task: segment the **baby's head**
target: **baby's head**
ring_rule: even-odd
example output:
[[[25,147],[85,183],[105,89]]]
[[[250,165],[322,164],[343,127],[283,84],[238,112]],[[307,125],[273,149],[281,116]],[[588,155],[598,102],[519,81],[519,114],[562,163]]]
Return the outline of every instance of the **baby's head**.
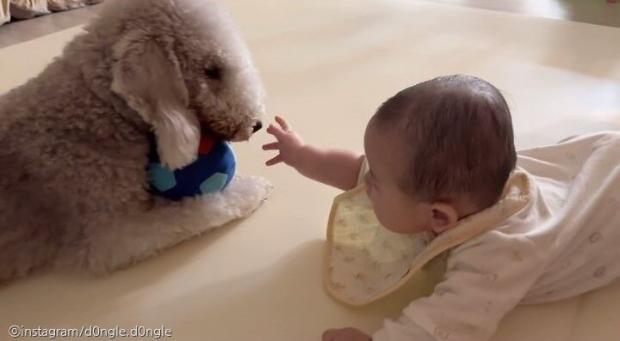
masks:
[[[515,167],[516,161],[511,117],[507,103],[497,88],[485,81],[471,76],[455,75],[437,78],[406,88],[382,104],[368,124],[365,135],[365,150],[370,170],[365,178],[369,196],[378,219],[384,226],[393,231],[403,233],[432,231],[438,234],[454,226],[459,219],[487,208],[499,200],[508,177]]]

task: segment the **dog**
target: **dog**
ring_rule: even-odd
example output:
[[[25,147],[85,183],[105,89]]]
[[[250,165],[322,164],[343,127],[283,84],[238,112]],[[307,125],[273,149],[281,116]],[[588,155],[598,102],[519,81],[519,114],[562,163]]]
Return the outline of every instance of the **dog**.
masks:
[[[234,219],[246,216],[259,207],[269,192],[269,184],[263,178],[239,176],[221,193],[175,203],[150,194],[146,169],[150,133],[154,134],[161,162],[172,169],[184,167],[196,158],[202,124],[207,126],[211,134],[230,141],[245,141],[262,126],[264,93],[259,75],[251,60],[249,52],[231,18],[221,6],[210,0],[109,0],[99,17],[86,27],[41,74],[0,97],[0,281],[8,281],[48,267],[102,274],[133,264],[177,243]]]

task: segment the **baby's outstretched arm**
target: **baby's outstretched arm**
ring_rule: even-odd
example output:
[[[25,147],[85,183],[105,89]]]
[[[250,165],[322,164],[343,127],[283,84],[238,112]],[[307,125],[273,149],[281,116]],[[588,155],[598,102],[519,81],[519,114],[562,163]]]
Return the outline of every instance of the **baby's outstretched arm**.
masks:
[[[359,172],[363,159],[363,155],[348,151],[338,150],[326,150],[305,144],[301,138],[294,132],[283,118],[276,116],[277,125],[272,124],[267,128],[267,132],[275,137],[277,141],[263,146],[263,150],[275,150],[280,151],[278,155],[265,163],[269,166],[282,162],[294,168],[303,175],[312,179],[343,190],[349,190],[356,186]]]

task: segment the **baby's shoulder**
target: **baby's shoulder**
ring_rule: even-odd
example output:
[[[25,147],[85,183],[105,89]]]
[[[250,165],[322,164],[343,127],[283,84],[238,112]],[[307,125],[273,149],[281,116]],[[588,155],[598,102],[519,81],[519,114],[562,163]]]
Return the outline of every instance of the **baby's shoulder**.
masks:
[[[512,261],[515,257],[523,259],[528,258],[532,260],[545,258],[544,246],[540,241],[525,234],[512,232],[510,223],[506,223],[471,239],[454,248],[450,253],[449,258],[455,258],[472,259],[476,260],[485,259],[491,262],[496,262],[508,259]]]

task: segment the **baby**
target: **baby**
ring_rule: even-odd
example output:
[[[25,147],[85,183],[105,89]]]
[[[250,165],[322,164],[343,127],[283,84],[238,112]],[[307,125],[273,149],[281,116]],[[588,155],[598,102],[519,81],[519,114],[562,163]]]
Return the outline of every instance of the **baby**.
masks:
[[[365,155],[346,151],[321,149],[304,143],[282,118],[276,117],[277,125],[272,125],[266,130],[278,140],[262,147],[266,150],[276,150],[280,153],[266,164],[271,165],[283,162],[310,178],[347,191],[364,184],[377,219],[386,229],[402,234],[431,233],[435,238],[460,228],[466,223],[470,225],[494,223],[483,232],[450,249],[445,274],[431,295],[415,300],[406,307],[398,321],[386,320],[383,328],[370,336],[354,328],[328,330],[323,335],[323,341],[413,341],[432,340],[481,341],[490,339],[503,316],[519,303],[539,303],[567,298],[608,284],[620,275],[620,132],[610,132],[570,138],[557,144],[516,153],[510,111],[501,93],[491,84],[475,77],[456,75],[437,78],[406,88],[382,104],[367,126],[364,139]],[[515,213],[506,208],[507,184],[512,183],[511,194],[525,203]],[[525,181],[510,181],[517,177]]]

